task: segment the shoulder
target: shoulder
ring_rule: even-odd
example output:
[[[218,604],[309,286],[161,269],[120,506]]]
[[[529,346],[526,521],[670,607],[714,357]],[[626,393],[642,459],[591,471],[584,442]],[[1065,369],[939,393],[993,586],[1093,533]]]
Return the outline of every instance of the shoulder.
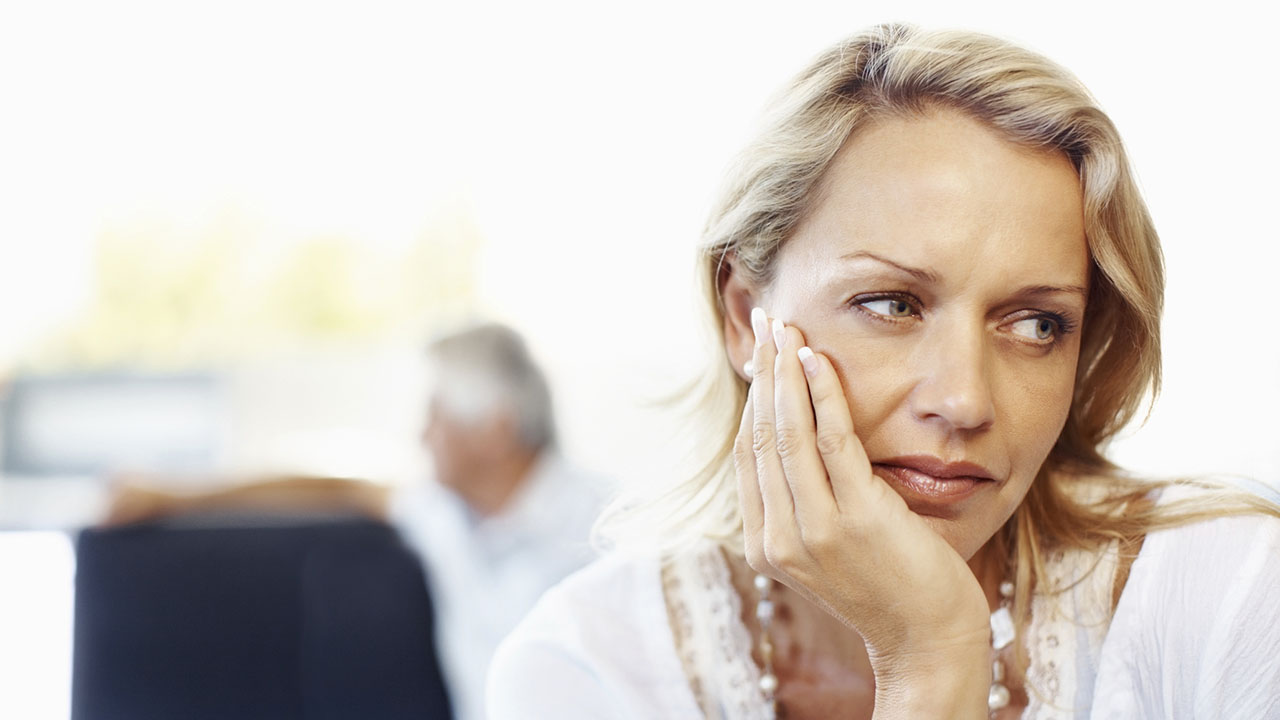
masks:
[[[1178,638],[1209,644],[1257,625],[1275,629],[1274,605],[1280,601],[1280,517],[1252,514],[1217,518],[1154,532],[1148,536],[1134,564],[1115,616],[1118,622],[1141,620],[1141,628],[1169,633],[1162,638],[1153,638],[1164,644]]]
[[[1157,531],[1148,536],[1134,564],[1126,596],[1132,589],[1140,599],[1150,600],[1171,594],[1201,599],[1194,606],[1202,609],[1219,606],[1227,599],[1224,594],[1234,588],[1269,588],[1272,593],[1279,589],[1273,585],[1280,579],[1280,517],[1257,513],[1224,516]]]
[[[488,702],[492,718],[536,717],[605,718],[665,716],[677,717],[692,698],[675,650],[662,591],[659,561],[652,555],[614,553],[595,562],[550,589],[499,648],[489,671]]]
[[[1162,717],[1188,712],[1195,716],[1270,717],[1279,710],[1275,688],[1280,687],[1280,627],[1273,610],[1280,599],[1280,518],[1251,514],[1216,518],[1151,533],[1135,561],[1101,653],[1099,698],[1105,704],[1126,707],[1141,717]]]
[[[595,644],[600,636],[587,632],[601,625],[618,628],[647,621],[655,603],[662,603],[659,565],[656,558],[648,555],[612,553],[601,558],[572,574],[546,592],[512,636],[513,640],[525,639],[554,640],[562,644],[576,643]]]
[[[521,495],[515,503],[514,514],[528,516],[532,521],[542,523],[546,532],[585,537],[612,491],[612,484],[608,479],[581,469],[554,451],[545,451],[537,460],[530,473]]]

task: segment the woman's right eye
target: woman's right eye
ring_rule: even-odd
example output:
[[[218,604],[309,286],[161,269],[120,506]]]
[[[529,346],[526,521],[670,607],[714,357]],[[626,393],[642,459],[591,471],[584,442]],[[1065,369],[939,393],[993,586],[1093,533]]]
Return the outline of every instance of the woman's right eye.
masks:
[[[909,300],[901,298],[875,298],[856,303],[861,307],[873,313],[889,317],[912,317],[915,313],[915,309]]]

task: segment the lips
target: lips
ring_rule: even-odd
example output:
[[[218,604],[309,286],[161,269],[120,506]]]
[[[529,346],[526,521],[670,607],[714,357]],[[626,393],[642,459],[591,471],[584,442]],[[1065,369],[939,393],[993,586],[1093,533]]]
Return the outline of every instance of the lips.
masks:
[[[948,462],[932,456],[901,456],[872,463],[875,474],[890,483],[907,501],[916,500],[930,504],[960,502],[994,481],[994,473],[979,464],[964,461]]]

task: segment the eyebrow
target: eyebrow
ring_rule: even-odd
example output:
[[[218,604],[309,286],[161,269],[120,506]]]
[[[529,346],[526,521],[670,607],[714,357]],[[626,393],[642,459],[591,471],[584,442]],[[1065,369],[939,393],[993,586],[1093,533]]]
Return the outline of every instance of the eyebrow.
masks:
[[[1088,292],[1086,288],[1074,285],[1062,286],[1039,285],[1022,288],[1016,291],[1015,295],[1035,297],[1058,294],[1068,294],[1077,295],[1084,299],[1088,299]]]
[[[869,259],[887,265],[926,283],[938,283],[940,278],[934,273],[927,270],[905,266],[890,260],[884,257],[868,251],[856,251],[841,256],[841,260]]]
[[[869,259],[888,266],[913,277],[922,282],[937,284],[940,280],[937,274],[928,270],[903,265],[871,252],[861,250],[842,255],[841,260],[848,260]],[[1058,294],[1067,294],[1076,295],[1087,299],[1088,293],[1086,288],[1076,285],[1057,286],[1053,285],[1035,285],[1018,289],[1014,294],[1020,296],[1042,296]]]

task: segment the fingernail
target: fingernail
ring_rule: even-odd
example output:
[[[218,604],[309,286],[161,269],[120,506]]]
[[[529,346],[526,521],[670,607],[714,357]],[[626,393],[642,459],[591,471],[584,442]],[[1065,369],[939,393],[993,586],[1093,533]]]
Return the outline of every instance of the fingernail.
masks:
[[[749,378],[754,377],[754,365],[752,361],[749,360],[744,363],[743,367],[743,371],[745,375]]]
[[[773,322],[773,336],[776,348],[780,351],[782,349],[785,342],[785,326],[780,320],[776,319]]]
[[[797,352],[798,357],[806,374],[813,377],[818,372],[819,366],[814,353],[809,347],[805,346],[800,348]]]
[[[751,312],[751,322],[755,338],[755,343],[757,347],[762,346],[768,336],[767,317],[763,309],[756,307]]]

